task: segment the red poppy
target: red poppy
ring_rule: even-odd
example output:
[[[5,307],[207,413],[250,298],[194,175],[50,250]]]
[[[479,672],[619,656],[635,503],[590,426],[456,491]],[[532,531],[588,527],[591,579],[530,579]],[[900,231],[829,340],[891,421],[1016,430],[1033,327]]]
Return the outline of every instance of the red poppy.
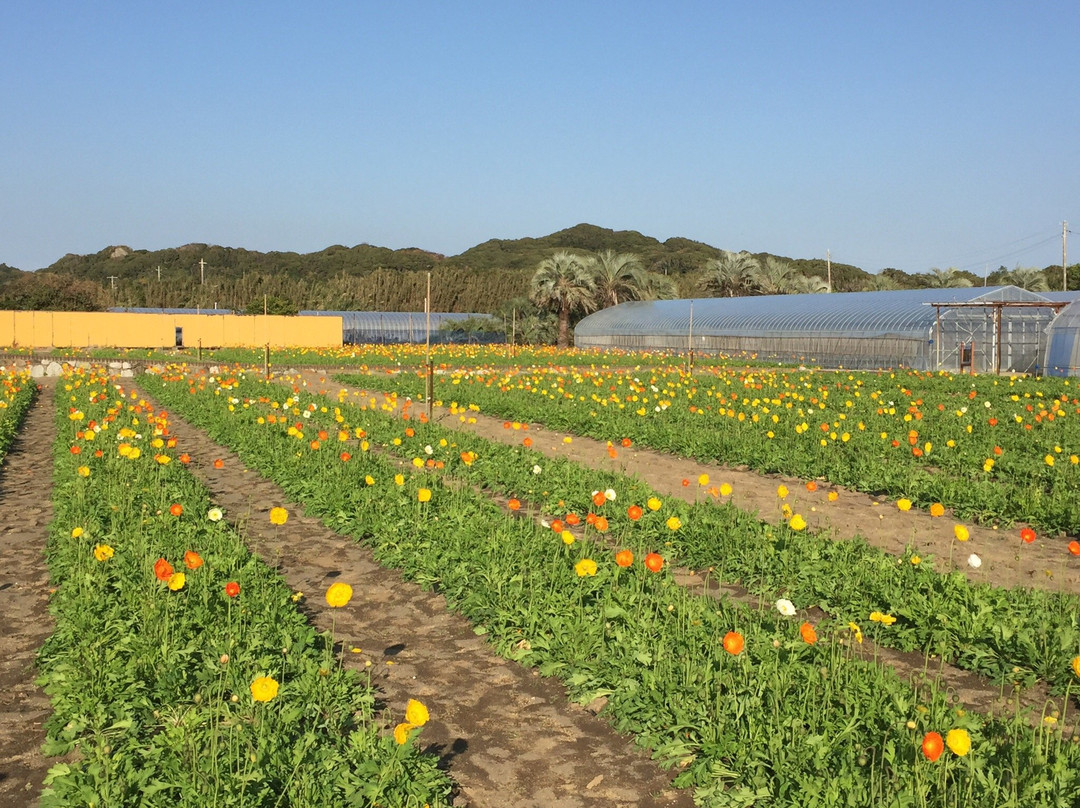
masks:
[[[188,569],[195,570],[202,566],[204,562],[201,556],[195,551],[189,550],[185,552],[184,561]]]
[[[179,516],[183,513],[183,509],[182,505],[178,503],[175,503],[170,506],[169,513],[174,516]]]
[[[1020,532],[1020,537],[1024,543],[1031,543],[1035,541],[1036,537],[1036,533],[1033,529],[1029,528],[1023,528]]]
[[[629,507],[627,511],[628,518],[634,521],[638,520],[643,516],[643,511],[641,507],[635,504]]]
[[[159,580],[166,581],[175,573],[170,563],[165,558],[159,558],[154,565],[154,571],[155,575]]]
[[[633,445],[631,439],[627,438],[622,438],[621,444],[623,448],[629,448]]]
[[[933,731],[926,734],[923,739],[921,746],[922,753],[929,761],[934,762],[940,757],[944,749],[944,742],[941,735],[937,732]]]
[[[515,511],[519,510],[521,506],[521,502],[515,498],[513,498],[508,501],[507,505],[510,510]]]
[[[657,573],[662,569],[664,562],[663,558],[658,553],[652,552],[647,554],[644,561],[646,568],[652,572]]]
[[[632,565],[634,558],[633,552],[627,548],[616,553],[615,560],[617,566],[627,568]]]
[[[224,461],[221,459],[215,459],[213,462],[213,467],[216,469],[222,469],[224,466]]]
[[[740,633],[733,631],[729,631],[725,636],[722,643],[725,651],[732,655],[738,655],[744,650],[744,638]]]
[[[227,583],[224,590],[226,595],[231,598],[235,597],[240,593],[241,589],[240,585],[237,582],[234,581]]]
[[[685,479],[680,480],[683,487],[687,487],[691,484],[690,483],[689,479]]]

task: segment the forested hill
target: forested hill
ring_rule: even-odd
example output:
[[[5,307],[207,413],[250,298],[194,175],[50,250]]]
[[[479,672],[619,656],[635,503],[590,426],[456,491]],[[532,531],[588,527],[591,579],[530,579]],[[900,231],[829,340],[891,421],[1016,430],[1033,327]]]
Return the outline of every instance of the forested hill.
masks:
[[[152,251],[114,245],[91,255],[68,255],[35,274],[8,269],[0,275],[0,308],[43,308],[98,309],[110,306],[215,307],[239,310],[261,308],[265,298],[281,310],[299,309],[422,310],[428,270],[432,272],[432,308],[441,311],[496,311],[506,302],[527,294],[528,282],[540,261],[558,250],[591,253],[602,250],[637,254],[645,269],[672,277],[684,296],[701,294],[700,277],[708,260],[719,257],[722,249],[684,238],[671,238],[663,242],[635,231],[615,231],[584,223],[543,237],[486,241],[452,258],[416,248],[394,250],[365,244],[351,247],[336,245],[314,253],[266,252],[202,244]],[[832,264],[835,290],[861,288],[868,275],[856,266]],[[804,275],[826,276],[824,259],[784,259]]]

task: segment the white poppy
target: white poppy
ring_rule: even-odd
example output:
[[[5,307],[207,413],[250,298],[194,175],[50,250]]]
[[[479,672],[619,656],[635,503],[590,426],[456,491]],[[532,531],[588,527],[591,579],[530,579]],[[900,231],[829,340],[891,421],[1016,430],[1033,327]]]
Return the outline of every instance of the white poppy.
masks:
[[[790,600],[781,598],[782,599],[777,600],[775,605],[778,611],[783,615],[789,617],[795,615],[796,610],[793,604]]]

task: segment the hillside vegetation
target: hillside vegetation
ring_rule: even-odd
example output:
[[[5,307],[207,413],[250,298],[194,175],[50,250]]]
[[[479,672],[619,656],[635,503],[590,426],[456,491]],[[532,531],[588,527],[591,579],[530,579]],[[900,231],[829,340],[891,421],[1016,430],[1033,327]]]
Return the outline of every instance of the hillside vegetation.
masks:
[[[684,238],[671,238],[663,242],[635,231],[619,231],[581,224],[540,238],[492,239],[451,257],[415,248],[394,250],[365,244],[349,247],[335,245],[314,253],[266,252],[196,243],[154,252],[113,245],[91,255],[68,254],[50,266],[31,274],[0,264],[0,309],[102,310],[111,306],[142,307],[195,307],[253,311],[292,312],[303,309],[407,311],[422,311],[428,270],[432,273],[432,310],[501,313],[520,304],[540,263],[559,251],[588,255],[603,251],[635,255],[644,271],[668,278],[678,296],[706,296],[712,294],[759,294],[771,291],[758,284],[734,289],[708,280],[710,263],[731,255],[751,257],[763,269],[778,262],[795,275],[825,280],[825,260],[780,258],[766,254],[729,253],[717,247]],[[932,274],[909,275],[893,269],[874,276],[853,265],[831,264],[834,291],[937,285]],[[968,273],[956,273],[956,278],[978,279]]]

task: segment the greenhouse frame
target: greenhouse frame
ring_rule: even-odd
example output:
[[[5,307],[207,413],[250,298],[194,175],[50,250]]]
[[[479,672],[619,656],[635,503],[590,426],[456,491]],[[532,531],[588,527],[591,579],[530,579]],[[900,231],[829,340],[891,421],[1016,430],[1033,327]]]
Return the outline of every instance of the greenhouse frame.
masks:
[[[575,329],[575,344],[582,348],[611,348],[723,354],[787,363],[802,363],[834,368],[871,369],[888,367],[979,372],[1039,372],[1047,340],[1045,331],[1055,315],[1080,293],[1057,294],[1058,300],[1013,286],[692,299],[623,303],[583,318]]]

